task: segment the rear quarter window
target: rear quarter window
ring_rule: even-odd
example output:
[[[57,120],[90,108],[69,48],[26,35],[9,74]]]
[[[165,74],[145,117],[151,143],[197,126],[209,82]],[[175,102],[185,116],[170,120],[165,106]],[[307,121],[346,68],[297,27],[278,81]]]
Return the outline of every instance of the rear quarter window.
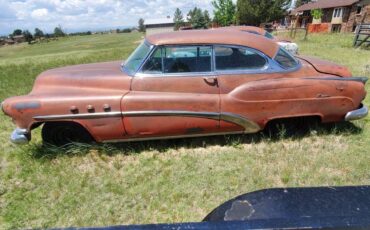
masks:
[[[275,58],[273,59],[284,68],[286,69],[290,69],[295,67],[298,65],[298,61],[290,54],[286,51],[284,49],[280,48]]]
[[[223,46],[215,46],[215,50],[216,70],[220,71],[239,70],[250,70],[261,69],[265,67],[267,63],[266,59],[252,49],[242,48]]]

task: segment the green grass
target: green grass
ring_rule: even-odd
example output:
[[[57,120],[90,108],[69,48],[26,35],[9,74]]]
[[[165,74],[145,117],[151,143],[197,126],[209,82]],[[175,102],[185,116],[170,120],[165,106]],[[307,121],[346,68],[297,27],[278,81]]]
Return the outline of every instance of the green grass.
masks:
[[[353,123],[345,123],[332,126],[325,125],[313,128],[308,134],[282,135],[272,138],[264,134],[189,139],[185,140],[157,141],[125,144],[88,146],[77,145],[64,149],[42,147],[39,130],[34,131],[32,143],[25,146],[15,146],[8,142],[9,134],[15,128],[8,117],[0,115],[0,229],[7,228],[85,226],[102,226],[107,225],[199,221],[214,208],[223,202],[240,194],[263,188],[292,186],[355,185],[370,184],[370,135],[369,118]],[[120,34],[65,38],[48,43],[7,47],[0,48],[0,101],[10,96],[28,93],[36,76],[44,70],[55,67],[81,63],[123,59],[133,50],[141,38],[142,34]],[[309,35],[308,41],[298,41],[302,54],[319,56],[349,66],[355,75],[370,77],[370,51],[351,47],[352,35]]]

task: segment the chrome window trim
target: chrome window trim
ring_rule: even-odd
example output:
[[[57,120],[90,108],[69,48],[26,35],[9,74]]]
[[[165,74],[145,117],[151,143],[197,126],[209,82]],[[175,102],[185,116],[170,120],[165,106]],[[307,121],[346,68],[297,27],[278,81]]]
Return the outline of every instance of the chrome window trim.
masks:
[[[178,44],[180,45],[172,44],[168,44],[170,45],[166,45],[154,46],[152,51],[148,56],[143,62],[138,70],[135,74],[135,77],[179,77],[198,76],[207,76],[214,75],[214,66],[213,56],[214,46],[211,44]],[[164,63],[163,56],[162,57],[162,73],[145,73],[141,72],[143,67],[146,63],[152,56],[156,50],[160,48],[173,47],[195,47],[193,46],[199,47],[203,46],[204,47],[210,47],[211,49],[211,71],[201,72],[195,72],[175,73],[164,73]],[[164,54],[161,52],[162,55]]]
[[[270,63],[269,62],[269,57],[262,52],[253,48],[248,47],[244,46],[234,45],[221,45],[215,44],[213,50],[214,50],[213,54],[214,64],[214,71],[217,72],[241,72],[257,72],[268,69]],[[216,56],[216,52],[215,51],[216,47],[224,47],[229,48],[244,49],[249,50],[259,55],[265,59],[265,65],[259,68],[250,68],[225,70],[217,70]]]
[[[142,42],[149,46],[149,50],[148,54],[144,57],[143,61],[142,61],[137,69],[132,73],[129,72],[125,66],[124,60],[121,64],[121,71],[128,74],[129,76],[134,77],[139,70],[141,70],[142,67],[146,62],[148,58],[149,57],[150,57],[153,52],[153,51],[156,46],[150,43],[146,40],[146,39]],[[136,46],[135,50],[137,48]]]
[[[235,75],[252,74],[287,73],[294,72],[298,70],[302,67],[300,60],[293,56],[297,62],[297,66],[293,68],[288,69],[284,68],[278,63],[274,60],[279,50],[277,51],[275,55],[271,58],[262,52],[253,48],[244,46],[224,44],[178,44],[180,45],[173,44],[157,46],[149,43],[152,47],[151,51],[147,56],[141,64],[139,69],[132,77],[158,77],[156,78],[165,77],[200,77],[205,76],[228,75]],[[199,72],[179,73],[175,73],[167,74],[163,73],[142,73],[140,72],[143,66],[148,60],[152,55],[158,47],[173,47],[176,46],[212,46],[212,54],[211,61],[212,59],[211,68],[211,72]],[[217,71],[216,68],[215,50],[215,46],[223,46],[239,48],[243,48],[250,49],[256,52],[267,60],[267,64],[262,69],[236,70],[223,70]],[[162,70],[163,68],[163,62],[162,64]]]
[[[279,48],[274,56],[271,60],[275,62],[276,64],[277,65],[283,69],[283,70],[287,70],[287,72],[292,72],[297,70],[301,68],[302,66],[301,61],[293,55],[288,51],[283,48],[283,47],[279,45]],[[280,50],[283,50],[284,51],[296,61],[297,65],[295,67],[289,68],[284,67],[279,63],[275,60],[275,59],[278,54]]]
[[[209,76],[213,76],[216,74],[213,72],[191,72],[187,73],[181,73],[165,74],[161,74],[151,73],[153,74],[138,73],[134,76],[136,77],[155,78],[168,77],[196,77]]]

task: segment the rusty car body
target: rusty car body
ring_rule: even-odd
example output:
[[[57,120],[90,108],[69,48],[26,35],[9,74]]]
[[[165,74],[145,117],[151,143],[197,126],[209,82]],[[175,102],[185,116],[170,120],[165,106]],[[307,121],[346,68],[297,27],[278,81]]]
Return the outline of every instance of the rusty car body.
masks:
[[[12,118],[17,127],[11,135],[11,140],[16,143],[26,143],[31,139],[31,130],[43,124],[42,135],[45,142],[59,145],[74,141],[118,142],[122,141],[175,138],[242,133],[253,133],[262,130],[270,122],[281,118],[317,117],[323,122],[333,122],[360,119],[367,115],[369,109],[361,103],[367,94],[364,87],[367,78],[353,77],[347,68],[330,62],[308,57],[294,57],[273,41],[262,36],[236,31],[209,30],[207,31],[186,31],[152,35],[148,37],[131,55],[123,65],[119,61],[71,66],[53,69],[42,73],[37,77],[32,90],[28,95],[9,98],[2,103],[3,112]]]

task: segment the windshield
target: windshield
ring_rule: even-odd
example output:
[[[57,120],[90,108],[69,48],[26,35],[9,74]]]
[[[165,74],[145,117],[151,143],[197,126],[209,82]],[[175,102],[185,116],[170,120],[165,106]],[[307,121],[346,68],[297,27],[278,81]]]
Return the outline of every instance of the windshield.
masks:
[[[143,43],[139,45],[136,49],[125,62],[124,67],[128,72],[130,74],[132,74],[136,72],[140,66],[144,59],[148,54],[150,50],[150,46],[143,42]]]

